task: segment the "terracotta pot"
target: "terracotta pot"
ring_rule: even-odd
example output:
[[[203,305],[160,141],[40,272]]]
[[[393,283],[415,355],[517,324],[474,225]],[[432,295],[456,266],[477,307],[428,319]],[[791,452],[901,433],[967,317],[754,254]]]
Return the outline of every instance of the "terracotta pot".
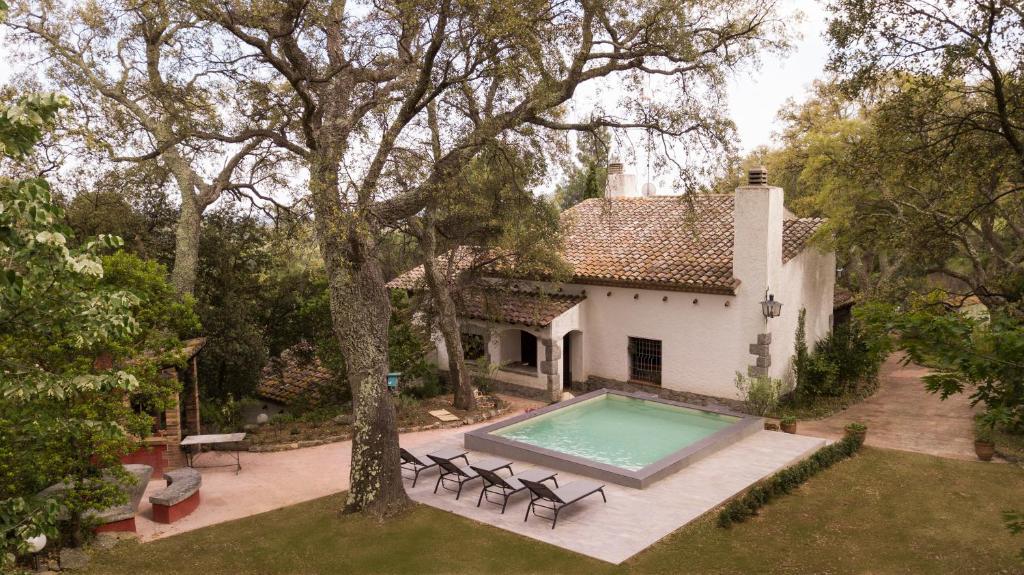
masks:
[[[994,455],[995,451],[993,442],[979,441],[975,441],[974,445],[977,457],[982,461],[991,461]]]
[[[791,434],[795,434],[797,430],[797,422],[788,423],[786,422],[780,422],[780,427],[783,432]]]

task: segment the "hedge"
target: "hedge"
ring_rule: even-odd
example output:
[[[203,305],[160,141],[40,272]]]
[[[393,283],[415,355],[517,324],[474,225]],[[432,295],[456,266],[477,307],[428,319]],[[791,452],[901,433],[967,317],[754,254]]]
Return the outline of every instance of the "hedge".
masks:
[[[718,518],[718,526],[728,528],[734,523],[742,522],[758,513],[759,509],[777,497],[787,494],[819,472],[824,470],[836,463],[853,455],[862,446],[863,437],[848,435],[841,440],[820,449],[810,457],[793,466],[787,468],[756,484],[744,494],[728,503],[720,512]]]

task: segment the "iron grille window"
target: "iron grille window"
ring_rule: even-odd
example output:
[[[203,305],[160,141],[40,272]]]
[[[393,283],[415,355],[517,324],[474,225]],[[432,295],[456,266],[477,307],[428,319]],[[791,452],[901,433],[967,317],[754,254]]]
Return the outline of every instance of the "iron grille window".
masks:
[[[637,381],[661,385],[662,363],[662,342],[658,340],[630,337],[628,346],[630,359],[630,379]]]
[[[486,351],[485,349],[483,336],[479,334],[467,333],[463,332],[461,335],[463,350],[465,359],[473,361],[478,359],[484,356]]]

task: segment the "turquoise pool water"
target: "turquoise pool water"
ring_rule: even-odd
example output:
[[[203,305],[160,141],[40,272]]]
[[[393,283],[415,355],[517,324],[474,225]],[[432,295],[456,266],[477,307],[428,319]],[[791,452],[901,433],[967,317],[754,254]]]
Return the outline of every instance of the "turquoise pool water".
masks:
[[[560,409],[496,430],[490,433],[506,438],[634,471],[649,465],[670,454],[737,422],[740,418],[611,394],[602,396]]]

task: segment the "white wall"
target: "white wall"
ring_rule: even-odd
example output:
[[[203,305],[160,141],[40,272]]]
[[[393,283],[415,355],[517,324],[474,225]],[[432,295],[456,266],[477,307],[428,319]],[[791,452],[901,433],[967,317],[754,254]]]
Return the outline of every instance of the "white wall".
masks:
[[[662,387],[724,397],[735,397],[734,375],[736,370],[746,370],[747,343],[736,336],[736,324],[742,312],[735,307],[736,298],[731,296],[652,290],[579,285],[567,285],[562,289],[567,293],[577,293],[585,289],[588,297],[577,307],[581,320],[582,357],[579,362],[583,372],[574,371],[574,379],[581,380],[594,376],[623,381],[629,378],[628,337],[662,340]]]
[[[825,253],[813,247],[807,247],[804,251],[779,268],[775,282],[778,287],[775,298],[784,303],[781,317],[770,320],[773,337],[771,346],[772,364],[769,375],[785,380],[788,389],[793,385],[791,370],[800,305],[806,310],[805,327],[807,344],[812,350],[815,343],[830,332],[833,306],[836,261],[834,252]]]

